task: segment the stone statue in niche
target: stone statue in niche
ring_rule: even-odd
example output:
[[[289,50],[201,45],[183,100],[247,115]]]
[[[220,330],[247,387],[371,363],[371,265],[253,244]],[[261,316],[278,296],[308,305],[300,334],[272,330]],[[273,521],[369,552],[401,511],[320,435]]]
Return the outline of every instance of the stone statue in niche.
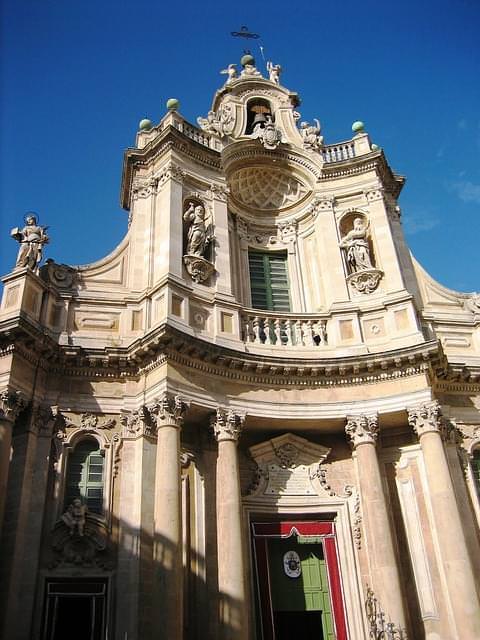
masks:
[[[342,239],[339,246],[346,251],[347,263],[351,273],[355,273],[361,271],[374,268],[371,261],[369,245],[367,239],[367,226],[361,218],[354,218],[353,227]]]
[[[321,127],[320,123],[318,119],[314,119],[315,125],[311,125],[310,123],[306,122],[301,122],[300,127],[300,132],[302,136],[303,140],[303,147],[308,150],[318,151],[320,146],[323,144],[323,136],[320,136]]]
[[[36,270],[38,265],[41,262],[43,246],[49,242],[49,238],[46,233],[48,227],[38,226],[37,215],[30,213],[25,216],[25,226],[23,229],[13,228],[10,233],[11,237],[18,241],[20,245],[16,263],[16,268],[27,267],[32,270]]]
[[[372,293],[377,287],[383,273],[373,265],[367,236],[368,226],[361,217],[356,217],[353,222],[353,228],[347,233],[343,237],[339,245],[345,252],[348,271],[347,281],[358,293],[365,294]]]
[[[267,70],[269,74],[269,80],[274,83],[279,85],[280,81],[280,75],[282,70],[281,66],[277,64],[275,65],[270,61],[268,61],[266,67],[267,65]]]
[[[187,202],[187,207],[183,214],[183,220],[186,227],[186,252],[183,258],[187,271],[195,282],[200,283],[205,282],[214,271],[214,266],[211,260],[212,247],[214,240],[213,230],[211,224],[207,226],[205,206],[199,200]]]
[[[236,64],[229,64],[227,68],[228,69],[221,70],[220,73],[222,74],[229,75],[225,84],[231,83],[235,78],[236,80],[237,76]]]

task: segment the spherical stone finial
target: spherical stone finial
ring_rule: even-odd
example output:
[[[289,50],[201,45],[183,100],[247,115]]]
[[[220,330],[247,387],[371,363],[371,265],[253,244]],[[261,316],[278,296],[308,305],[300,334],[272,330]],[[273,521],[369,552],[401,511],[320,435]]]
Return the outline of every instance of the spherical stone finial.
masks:
[[[169,98],[166,103],[166,106],[169,111],[176,111],[179,109],[180,103],[178,99],[174,98]]]
[[[242,66],[244,67],[248,64],[249,65],[255,66],[255,61],[254,57],[250,54],[245,54],[241,59],[240,61]]]
[[[371,150],[374,151],[379,150],[380,146],[374,143],[371,146]]]
[[[352,131],[357,134],[360,133],[364,132],[365,126],[363,122],[361,121],[355,121],[352,125]]]
[[[144,118],[139,123],[139,130],[144,131],[148,131],[152,128],[153,124],[151,120]]]

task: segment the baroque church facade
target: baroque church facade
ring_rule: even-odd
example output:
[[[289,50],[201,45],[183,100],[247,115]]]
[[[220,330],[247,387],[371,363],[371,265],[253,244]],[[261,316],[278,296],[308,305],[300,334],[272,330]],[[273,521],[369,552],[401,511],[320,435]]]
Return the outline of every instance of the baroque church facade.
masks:
[[[480,295],[454,292],[435,282],[411,256],[405,242],[397,200],[404,183],[358,121],[350,141],[325,145],[318,123],[301,122],[299,96],[282,85],[280,66],[269,63],[263,75],[249,55],[228,69],[206,117],[193,126],[180,115],[175,99],[158,125],[142,120],[135,145],[124,154],[121,200],[129,215],[128,232],[116,250],[96,263],[77,267],[40,260],[46,234],[33,215],[11,235],[20,245],[17,266],[5,277],[0,313],[0,506],[1,638],[55,640],[73,635],[91,640],[279,640],[307,635],[318,640],[477,640],[480,636],[478,577],[480,573]]]

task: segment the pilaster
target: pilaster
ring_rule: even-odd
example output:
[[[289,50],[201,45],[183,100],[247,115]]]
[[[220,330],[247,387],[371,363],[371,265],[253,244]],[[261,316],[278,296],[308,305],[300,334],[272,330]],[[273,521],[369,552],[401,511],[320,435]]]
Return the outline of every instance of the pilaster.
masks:
[[[152,587],[153,581],[152,566],[154,496],[152,490],[155,478],[155,464],[156,446],[152,421],[146,407],[142,407],[131,413],[124,413],[121,420],[123,426],[120,456],[121,461],[118,521],[119,534],[118,545],[118,587],[116,597],[116,634],[121,638],[150,637],[150,617],[153,611],[152,598]]]

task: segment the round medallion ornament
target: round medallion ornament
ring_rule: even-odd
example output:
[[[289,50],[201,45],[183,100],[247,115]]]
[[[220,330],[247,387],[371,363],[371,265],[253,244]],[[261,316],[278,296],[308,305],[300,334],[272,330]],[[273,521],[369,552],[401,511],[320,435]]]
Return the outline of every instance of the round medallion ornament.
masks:
[[[301,563],[299,555],[296,551],[291,550],[285,553],[283,557],[284,572],[288,577],[292,578],[296,578],[300,577],[301,573]]]

